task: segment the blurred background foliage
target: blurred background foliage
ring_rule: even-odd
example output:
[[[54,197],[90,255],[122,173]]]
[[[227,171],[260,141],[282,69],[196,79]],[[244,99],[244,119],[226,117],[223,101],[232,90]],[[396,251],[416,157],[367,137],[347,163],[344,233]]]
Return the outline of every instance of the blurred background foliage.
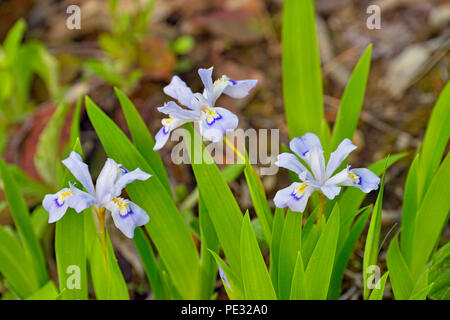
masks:
[[[106,156],[80,103],[75,109],[79,96],[89,94],[122,129],[127,127],[112,87],[117,86],[130,96],[153,134],[160,126],[161,115],[155,109],[169,99],[161,91],[175,73],[197,90],[202,86],[195,70],[200,67],[215,66],[215,76],[226,74],[236,79],[256,78],[260,84],[247,98],[233,102],[225,96],[220,102],[239,115],[241,128],[280,128],[282,142],[287,144],[289,140],[283,105],[281,78],[281,48],[282,0],[116,0],[102,1],[9,0],[0,2],[0,151],[12,171],[31,211],[41,199],[43,195],[54,190],[62,179],[60,165],[55,159],[68,145],[72,117],[80,117],[83,149],[93,172],[98,172]],[[385,235],[399,222],[406,175],[416,149],[421,143],[433,105],[449,79],[450,49],[450,2],[446,0],[407,1],[403,0],[316,0],[316,19],[324,89],[325,118],[332,124],[335,120],[341,96],[353,68],[368,44],[373,43],[371,68],[360,121],[353,142],[360,147],[350,157],[355,167],[364,166],[391,154],[407,151],[409,155],[393,165],[386,175],[385,197],[382,214],[382,228]],[[198,222],[191,209],[197,204],[198,193],[191,169],[170,162],[170,146],[161,151],[181,211],[194,232],[198,232]],[[148,294],[143,267],[134,246],[111,228],[111,237],[121,267],[133,298],[146,298]],[[352,255],[344,277],[343,299],[361,298],[362,293],[361,266],[364,238]],[[254,212],[245,179],[232,171],[230,185],[243,211]],[[269,200],[279,188],[288,184],[289,176],[284,172],[274,176],[262,177]],[[381,30],[369,30],[366,26],[366,7],[371,4],[381,5]],[[81,30],[66,29],[67,7],[73,3],[81,7]],[[52,253],[52,227],[35,218],[45,252]],[[11,224],[10,215],[0,192],[0,225]],[[53,256],[46,253],[51,276],[55,274],[56,268]],[[261,226],[254,220],[254,227],[263,246]],[[380,256],[380,263],[385,263],[387,244]],[[50,175],[48,168],[59,168],[58,176]],[[448,241],[450,231],[447,225],[442,242]],[[370,197],[366,201],[372,203],[375,199]]]

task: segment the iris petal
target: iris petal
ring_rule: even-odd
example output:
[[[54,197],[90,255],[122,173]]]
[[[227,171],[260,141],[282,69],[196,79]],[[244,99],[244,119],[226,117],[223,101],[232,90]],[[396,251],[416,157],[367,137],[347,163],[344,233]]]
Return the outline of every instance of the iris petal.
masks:
[[[114,196],[119,196],[124,188],[125,188],[125,186],[137,180],[141,180],[142,181],[146,180],[151,177],[151,175],[145,172],[138,168],[130,172],[126,173],[119,178],[115,184],[114,189]]]
[[[187,107],[191,107],[192,100],[193,96],[192,90],[187,86],[185,82],[181,80],[178,76],[174,76],[171,81],[169,85],[168,85],[163,89],[164,93],[177,100],[183,105]]]
[[[209,103],[209,106],[213,106],[213,86],[212,77],[213,67],[212,67],[208,69],[200,69],[199,68],[198,73],[204,85],[205,89],[204,94],[207,99]]]
[[[134,232],[136,227],[142,226],[149,222],[149,217],[145,211],[141,208],[132,202],[125,200],[128,207],[126,214],[122,214],[119,206],[112,201],[106,204],[105,207],[110,211],[115,225],[124,235],[130,239],[134,237]]]
[[[168,118],[170,119],[163,119],[162,123],[165,123],[155,136],[155,144],[153,148],[156,151],[161,149],[167,142],[171,131],[188,122],[191,122],[188,120],[184,120],[172,118]]]
[[[290,145],[289,146],[291,150],[303,159],[305,159],[306,156],[311,150],[316,149],[323,150],[321,145],[320,140],[315,134],[311,133],[306,133],[300,138],[294,138],[290,141]]]
[[[202,136],[209,140],[213,142],[220,142],[227,131],[236,129],[238,125],[238,117],[234,114],[226,109],[217,107],[218,108],[212,108],[212,110],[217,116],[213,116],[210,118],[207,118],[204,114],[200,123],[200,132]],[[213,120],[207,120],[211,119]]]
[[[326,173],[327,177],[330,177],[333,173],[350,153],[357,148],[349,139],[344,139],[339,145],[335,151],[331,153],[328,163],[327,162]]]
[[[249,91],[254,87],[255,87],[258,81],[256,80],[241,80],[237,81],[230,81],[231,84],[226,87],[223,92],[225,94],[233,98],[243,98],[248,95]]]
[[[340,193],[341,187],[334,185],[325,185],[320,187],[320,189],[323,193],[328,199],[332,200]]]
[[[174,102],[170,101],[163,106],[158,108],[158,111],[167,114],[171,117],[182,120],[195,120],[199,119],[200,115],[200,112],[181,108],[181,107]],[[194,99],[194,96],[191,97]]]
[[[67,159],[64,159],[62,162],[71,172],[76,179],[83,185],[87,192],[93,195],[95,194],[94,184],[93,184],[91,176],[89,172],[88,165],[83,162],[81,157],[77,152],[72,151]]]
[[[308,169],[302,164],[294,154],[290,153],[283,153],[278,155],[277,160],[275,163],[277,166],[285,168],[294,172],[300,176],[304,171],[306,174],[306,178],[308,179],[312,179],[312,176]]]
[[[356,168],[349,171],[349,176],[347,180],[342,183],[342,185],[351,186],[357,187],[366,193],[369,193],[370,191],[378,189],[378,186],[380,182],[380,178],[367,168]]]
[[[48,211],[49,215],[49,223],[53,223],[59,220],[63,217],[67,210],[68,206],[67,201],[60,202],[59,200],[60,196],[60,192],[68,191],[69,189],[66,188],[55,194],[47,194],[44,198],[42,204],[45,210]]]
[[[279,190],[276,194],[273,200],[277,208],[282,208],[289,207],[293,211],[298,212],[302,212],[305,210],[309,197],[315,188],[308,185],[306,187],[301,183],[292,183],[289,187]]]
[[[307,152],[305,158],[306,163],[308,164],[316,181],[320,184],[324,183],[325,175],[325,162],[322,149],[317,147],[314,147],[314,148]]]
[[[105,163],[101,171],[97,180],[96,187],[96,196],[98,200],[102,203],[111,199],[114,195],[114,184],[118,176],[119,172],[119,165],[112,159],[108,158]]]
[[[95,205],[99,205],[97,199],[88,193],[82,191],[71,184],[69,184],[70,186],[70,190],[72,191],[73,195],[67,199],[67,203],[69,207],[73,208],[77,213],[79,213],[88,208]]]

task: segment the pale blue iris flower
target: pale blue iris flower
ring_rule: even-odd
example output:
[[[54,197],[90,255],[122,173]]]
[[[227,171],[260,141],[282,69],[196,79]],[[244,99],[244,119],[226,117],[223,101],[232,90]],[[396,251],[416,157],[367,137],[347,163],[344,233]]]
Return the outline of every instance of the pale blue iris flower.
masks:
[[[155,143],[154,150],[159,150],[165,145],[169,137],[170,132],[188,122],[197,122],[199,125],[200,134],[209,141],[218,142],[223,138],[227,131],[236,129],[238,125],[238,117],[226,109],[219,107],[215,107],[216,100],[223,94],[227,95],[234,98],[242,98],[248,95],[248,92],[257,84],[257,80],[244,80],[236,81],[232,80],[225,75],[213,82],[212,77],[213,67],[207,69],[199,69],[198,72],[205,87],[203,93],[193,93],[191,89],[178,76],[174,76],[169,84],[164,89],[165,93],[178,101],[179,105],[173,101],[168,102],[163,106],[158,108],[159,111],[168,115],[169,117],[162,120],[163,126],[155,136]]]
[[[230,291],[232,291],[231,285],[230,284],[227,278],[225,273],[221,267],[219,263],[218,268],[219,266],[219,274],[221,278]]]
[[[77,188],[69,182],[69,188],[65,188],[54,194],[50,194],[46,195],[43,201],[43,206],[49,213],[49,223],[55,222],[62,218],[66,212],[68,208],[72,208],[78,213],[90,207],[94,207],[97,210],[104,208],[108,209],[111,213],[115,226],[122,231],[123,234],[129,238],[133,238],[135,228],[144,225],[149,222],[149,217],[145,211],[131,201],[121,198],[120,196],[125,186],[137,180],[146,180],[152,176],[139,169],[129,171],[113,160],[108,158],[97,180],[95,188],[87,165],[83,162],[80,155],[75,152],[71,152],[70,156],[62,162],[87,191],[85,192]]]
[[[274,198],[274,202],[277,207],[282,208],[289,207],[292,211],[303,212],[310,196],[314,191],[319,190],[330,200],[334,199],[340,192],[342,186],[354,186],[366,193],[377,189],[380,181],[379,177],[368,169],[364,168],[350,169],[350,165],[334,175],[336,170],[350,153],[357,148],[349,139],[344,139],[339,145],[335,151],[331,153],[330,157],[326,166],[321,144],[319,139],[314,133],[307,133],[300,138],[293,138],[290,143],[290,149],[296,154],[288,153],[279,154],[276,165],[290,170],[296,173],[302,182],[294,182],[288,187],[278,191]],[[303,165],[299,160],[297,156],[305,162],[309,168]]]

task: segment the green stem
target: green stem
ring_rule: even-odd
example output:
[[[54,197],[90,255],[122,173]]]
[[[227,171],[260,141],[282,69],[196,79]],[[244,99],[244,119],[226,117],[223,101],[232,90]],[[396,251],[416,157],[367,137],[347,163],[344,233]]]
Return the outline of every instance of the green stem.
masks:
[[[325,197],[323,193],[319,191],[320,202],[319,207],[319,214],[317,220],[317,224],[321,219],[323,214],[324,206]]]
[[[96,214],[97,214],[99,225],[99,229],[102,246],[103,254],[105,259],[105,263],[107,263],[107,256],[106,239],[105,228],[106,230],[105,223],[105,208],[101,208],[99,209],[95,209]]]

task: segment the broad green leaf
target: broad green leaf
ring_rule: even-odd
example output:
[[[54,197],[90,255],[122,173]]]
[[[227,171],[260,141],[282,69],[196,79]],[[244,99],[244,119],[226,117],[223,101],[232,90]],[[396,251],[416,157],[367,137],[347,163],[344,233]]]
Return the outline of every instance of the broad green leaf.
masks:
[[[342,213],[341,218],[341,232],[340,236],[339,243],[344,243],[346,237],[354,217],[358,214],[360,207],[367,194],[363,192],[357,188],[352,188],[350,187],[345,190],[339,200],[339,204]],[[402,153],[389,156],[372,164],[368,168],[377,175],[382,174],[384,170],[388,168],[400,159],[404,157],[408,153]]]
[[[144,232],[142,228],[136,228],[135,233],[134,240],[136,248],[142,261],[146,274],[150,284],[153,295],[155,300],[162,300],[168,298],[168,294],[165,289],[162,279],[161,271],[157,262],[151,245],[149,241],[146,237]]]
[[[297,253],[301,250],[302,227],[302,213],[292,211],[288,210],[285,220],[279,248],[278,282],[278,296],[280,300],[285,300],[289,299],[291,292],[291,287],[293,275],[297,259]]]
[[[2,226],[0,226],[0,272],[8,282],[12,290],[21,298],[25,298],[34,292],[39,289],[39,283],[34,270],[29,256],[26,255],[24,249],[19,241],[12,232],[7,230]]]
[[[6,164],[9,171],[17,183],[20,187],[25,197],[30,197],[40,202],[46,194],[54,192],[54,189],[43,183],[35,180],[30,177],[19,167],[13,164]]]
[[[213,251],[209,251],[214,258],[217,264],[220,266],[224,273],[228,284],[222,278],[223,285],[227,293],[230,300],[243,300],[245,297],[243,284],[238,275],[236,275],[226,263]],[[229,288],[228,283],[231,286]]]
[[[387,259],[387,265],[390,275],[390,280],[394,296],[396,300],[405,300],[409,299],[413,289],[414,281],[411,275],[410,270],[403,257],[398,244],[398,233],[392,240],[389,246],[386,259]]]
[[[43,239],[42,238],[49,225],[48,223],[49,215],[47,211],[40,205],[34,209],[31,214],[31,218],[34,231],[39,241]]]
[[[244,172],[254,207],[259,220],[260,221],[266,242],[269,244],[271,243],[272,233],[272,215],[261,180],[252,165],[247,161]]]
[[[50,281],[42,287],[31,295],[26,298],[26,300],[56,300],[59,295],[56,287],[52,280]]]
[[[424,197],[430,183],[441,162],[442,157],[444,153],[450,137],[450,81],[445,87],[440,96],[434,108],[427,126],[420,158],[418,173],[418,195],[420,200]]]
[[[275,208],[275,213],[273,222],[272,235],[272,241],[270,245],[270,274],[275,291],[279,292],[278,280],[279,268],[278,270],[279,264],[279,256],[280,244],[282,236],[284,224],[284,209],[280,208]]]
[[[431,284],[422,289],[416,293],[413,293],[409,300],[426,300],[427,297],[432,289],[432,288],[434,285],[432,282]]]
[[[236,274],[240,276],[240,246],[239,241],[241,232],[242,214],[237,202],[226,182],[223,176],[201,142],[200,136],[196,133],[191,125],[186,125],[185,139],[184,140],[191,160],[191,164],[197,183],[199,189],[200,195],[204,202],[219,239],[220,244],[231,267]]]
[[[363,271],[364,293],[364,299],[367,299],[369,296],[369,289],[367,285],[368,267],[372,265],[377,265],[379,250],[380,239],[381,229],[381,220],[383,197],[384,190],[385,174],[383,174],[376,202],[373,211],[367,235],[366,242],[364,250],[363,263]]]
[[[93,212],[87,210],[84,214],[85,246],[86,254],[88,258],[89,268],[96,297],[99,300],[129,300],[128,288],[117,262],[112,245],[107,232],[106,233],[107,263],[104,256],[101,241],[94,218]]]
[[[322,300],[326,299],[329,287],[334,263],[339,232],[340,218],[340,213],[339,206],[336,204],[323,230],[306,267],[305,273],[306,285],[306,289],[308,293],[308,299]]]
[[[325,156],[326,157],[330,154],[332,137],[331,136],[331,131],[329,125],[325,119],[322,119],[321,136],[321,141]],[[327,158],[325,159],[328,160]]]
[[[91,214],[91,210],[87,209],[78,214],[73,209],[68,208],[64,216],[56,222],[55,233],[55,252],[58,272],[59,286],[62,300],[87,300],[88,296],[87,267],[87,257],[86,257],[84,229],[85,223],[84,221],[86,214]],[[74,181],[75,177],[66,169],[65,185],[68,185],[69,181]],[[72,149],[82,155],[81,145],[78,139]]]
[[[76,104],[75,109],[72,116],[71,128],[70,135],[70,141],[69,145],[71,149],[75,144],[78,139],[79,139],[80,133],[80,127],[81,109],[83,100],[81,95]],[[71,152],[66,152],[69,153]]]
[[[298,251],[293,275],[290,296],[290,300],[305,300],[308,295],[306,287],[306,283],[304,267],[302,259],[302,254]]]
[[[202,287],[201,288],[201,296],[205,299],[210,299],[214,290],[214,286],[217,274],[217,267],[214,258],[210,255],[209,251],[218,252],[219,250],[219,241],[213,225],[203,200],[200,199],[198,212],[199,216],[201,247],[201,257],[200,266]]]
[[[238,164],[232,164],[225,167],[220,170],[227,184],[228,183],[234,181],[239,177],[245,168],[245,165],[237,163]],[[180,211],[191,209],[195,207],[198,202],[199,196],[199,191],[197,186],[186,198],[180,205]]]
[[[361,209],[363,212],[357,219],[351,229],[342,247],[338,252],[333,271],[328,295],[328,299],[338,299],[340,294],[340,288],[349,259],[358,239],[363,231],[368,219],[370,213],[372,209],[372,206]]]
[[[340,142],[346,138],[352,140],[359,118],[361,108],[363,103],[366,85],[370,67],[372,46],[370,44],[361,57],[353,72],[342,96],[338,113],[333,131],[333,136],[331,145],[331,149],[334,150],[338,146]]]
[[[307,132],[313,132],[321,136],[321,127],[323,115],[323,105],[321,71],[314,12],[313,0],[285,0],[283,11],[282,40],[282,57],[283,91],[286,117],[289,130],[289,134],[290,138],[299,137]]]
[[[115,87],[115,91],[121,105],[134,143],[137,149],[152,168],[161,182],[167,190],[170,195],[171,193],[171,189],[169,180],[161,158],[157,152],[153,150],[154,144],[154,140],[141,116],[129,98],[119,89]]]
[[[145,181],[138,181],[127,186],[126,190],[131,199],[148,213],[150,217],[150,221],[145,227],[153,240],[175,286],[184,298],[195,298],[198,293],[198,282],[199,257],[188,228],[167,191],[156,175]],[[139,168],[144,171],[154,175],[154,171],[124,134],[88,97],[86,105],[88,115],[108,156],[129,169]]]
[[[386,272],[379,280],[376,285],[374,289],[372,291],[369,297],[369,300],[382,300],[384,292],[384,290],[387,278],[388,278],[389,272]]]
[[[450,242],[442,247],[434,254],[431,262],[430,263],[429,282],[434,284],[429,294],[431,299],[438,300],[450,300]]]
[[[307,219],[303,227],[302,232],[302,251],[301,249],[302,256],[302,260],[305,267],[308,263],[310,258],[325,224],[326,219],[322,219],[315,223],[317,219],[319,213],[320,205],[317,205],[311,213]]]
[[[429,269],[426,269],[419,277],[414,285],[413,289],[410,295],[410,300],[425,300],[427,296],[431,289],[431,284],[433,283],[429,283]]]
[[[417,183],[418,173],[419,155],[416,155],[412,163],[408,173],[405,185],[404,195],[402,209],[402,215],[401,219],[402,227],[400,240],[402,253],[408,265],[411,265],[413,255],[412,248],[413,245],[417,211],[418,211],[418,197],[417,192],[418,188]]]
[[[447,185],[450,180],[450,155],[448,152],[445,159],[432,179],[421,204],[416,217],[416,225],[414,235],[414,240],[412,250],[413,254],[412,258],[411,271],[414,280],[423,270],[439,238],[443,228],[448,219],[448,215],[450,208],[450,201],[448,201],[448,188],[442,187]]]
[[[48,275],[42,249],[34,231],[30,215],[25,201],[20,191],[20,189],[17,183],[9,171],[4,161],[0,158],[0,175],[4,184],[4,189],[13,220],[19,234],[26,253],[30,259],[37,277],[39,285],[43,285],[48,282]]]
[[[266,300],[275,300],[276,296],[268,271],[261,253],[247,212],[242,222],[240,247],[241,259],[241,267],[242,277],[245,294],[245,299]]]

